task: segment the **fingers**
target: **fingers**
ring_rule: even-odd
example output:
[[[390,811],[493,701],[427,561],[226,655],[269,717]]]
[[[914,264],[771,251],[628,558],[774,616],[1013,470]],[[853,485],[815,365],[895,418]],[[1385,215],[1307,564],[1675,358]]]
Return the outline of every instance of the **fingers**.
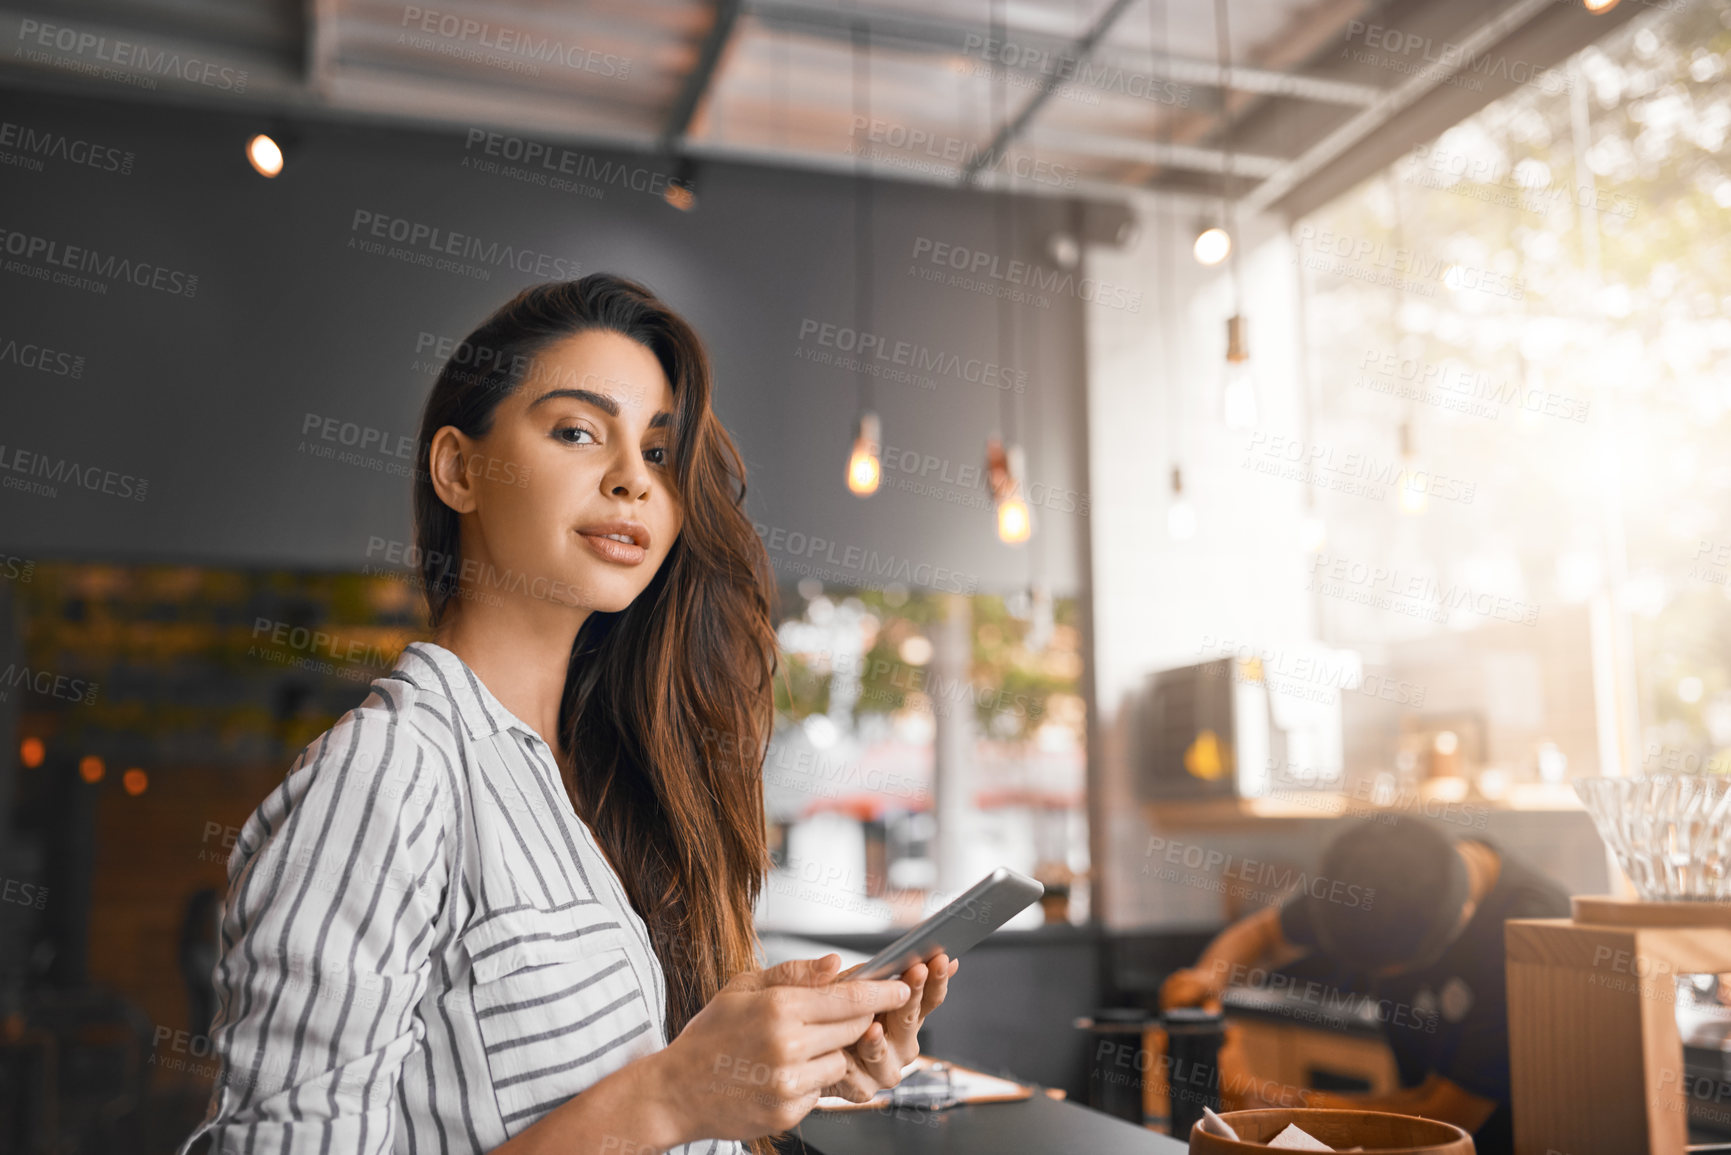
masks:
[[[786,985],[797,986],[819,986],[835,981],[835,971],[840,965],[840,956],[832,953],[817,959],[803,959],[789,960],[756,973],[754,986],[763,987]]]
[[[1206,984],[1194,970],[1186,969],[1173,973],[1162,986],[1158,997],[1162,1009],[1203,1004],[1208,995]]]
[[[949,958],[941,953],[930,964],[930,971],[924,988],[921,1009],[922,1019],[936,1009],[945,1000],[949,980],[959,967],[959,960]]]
[[[766,1121],[770,1130],[779,1131],[794,1128],[808,1114],[822,1094],[828,1093],[832,1086],[847,1075],[846,1061],[836,1052],[830,1052],[811,1061],[778,1072],[774,1085],[759,1094],[760,1101],[770,1112]]]
[[[892,1010],[904,1004],[912,994],[908,984],[898,979],[885,980],[851,980],[818,987],[785,988],[791,1006],[809,1023],[842,1021],[860,1015],[873,1015]]]
[[[849,1074],[849,1060],[843,1051],[836,1050],[817,1056],[801,1066],[797,1078],[799,1086],[806,1089],[814,1101],[821,1094],[846,1080]]]
[[[889,1052],[883,1024],[875,1018],[851,1048],[852,1054],[858,1061],[861,1066],[869,1068],[882,1062]]]
[[[903,973],[903,979],[909,984],[910,995],[906,1002],[881,1018],[889,1051],[893,1052],[885,1066],[893,1065],[899,1078],[900,1065],[918,1053],[917,1035],[922,1018],[921,1012],[923,993],[927,984],[930,967],[920,962]]]
[[[869,1080],[873,1093],[877,1088],[894,1086],[900,1082],[902,1066],[917,1053],[917,1046],[906,1048],[897,1046],[881,1021],[874,1021],[860,1039],[850,1050],[851,1056],[857,1063],[864,1079]]]
[[[856,1056],[849,1050],[843,1050],[843,1055],[847,1065],[847,1073],[842,1079],[824,1089],[824,1095],[835,1095],[856,1103],[868,1101],[875,1095],[880,1085],[863,1069]]]
[[[922,1017],[921,1009],[923,996],[931,971],[930,965],[922,963],[909,968],[903,977],[910,987],[910,998],[890,1016],[891,1022],[906,1029],[917,1030]]]
[[[802,1057],[811,1058],[833,1050],[851,1048],[872,1031],[876,1024],[873,1018],[864,1015],[838,1022],[813,1024],[805,1028],[798,1037],[798,1050]]]

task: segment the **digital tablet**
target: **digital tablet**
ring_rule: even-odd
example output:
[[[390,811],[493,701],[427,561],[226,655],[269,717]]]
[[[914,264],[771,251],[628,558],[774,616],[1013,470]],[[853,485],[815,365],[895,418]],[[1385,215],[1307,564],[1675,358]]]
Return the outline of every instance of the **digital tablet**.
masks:
[[[1045,888],[1038,881],[1001,866],[975,884],[965,893],[868,960],[849,979],[869,980],[894,978],[917,962],[924,962],[941,952],[955,959],[1042,896]]]

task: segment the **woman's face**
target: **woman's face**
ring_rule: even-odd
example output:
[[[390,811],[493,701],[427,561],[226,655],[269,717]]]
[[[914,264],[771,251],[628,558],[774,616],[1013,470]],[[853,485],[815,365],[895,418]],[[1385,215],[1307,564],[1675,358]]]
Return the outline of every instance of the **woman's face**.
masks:
[[[672,482],[672,390],[655,355],[635,341],[613,332],[592,330],[558,340],[537,356],[524,384],[500,403],[485,437],[470,439],[448,427],[434,438],[435,473],[452,477],[454,448],[441,451],[446,439],[461,447],[464,474],[459,485],[439,485],[440,496],[462,515],[464,570],[477,583],[479,595],[524,596],[556,604],[606,612],[621,611],[644,590],[672,548],[682,526],[682,508]]]

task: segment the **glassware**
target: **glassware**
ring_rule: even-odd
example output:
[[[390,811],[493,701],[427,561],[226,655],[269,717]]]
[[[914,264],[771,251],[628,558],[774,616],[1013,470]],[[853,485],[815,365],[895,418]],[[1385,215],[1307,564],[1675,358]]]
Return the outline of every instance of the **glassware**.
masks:
[[[1600,834],[1644,901],[1731,901],[1731,777],[1714,774],[1669,774],[1647,776],[1578,778],[1572,785],[1588,810]]]

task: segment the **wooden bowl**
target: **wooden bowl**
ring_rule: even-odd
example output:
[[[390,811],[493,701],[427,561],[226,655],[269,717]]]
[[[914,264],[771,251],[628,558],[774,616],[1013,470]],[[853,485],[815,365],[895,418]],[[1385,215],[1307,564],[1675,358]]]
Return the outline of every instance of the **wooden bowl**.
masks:
[[[1265,1143],[1291,1123],[1339,1151],[1356,1145],[1383,1155],[1474,1155],[1474,1144],[1467,1133],[1454,1125],[1414,1116],[1356,1110],[1308,1108],[1243,1110],[1220,1114],[1246,1142],[1233,1141],[1202,1131],[1198,1122],[1189,1135],[1189,1155],[1245,1155],[1269,1151]]]

